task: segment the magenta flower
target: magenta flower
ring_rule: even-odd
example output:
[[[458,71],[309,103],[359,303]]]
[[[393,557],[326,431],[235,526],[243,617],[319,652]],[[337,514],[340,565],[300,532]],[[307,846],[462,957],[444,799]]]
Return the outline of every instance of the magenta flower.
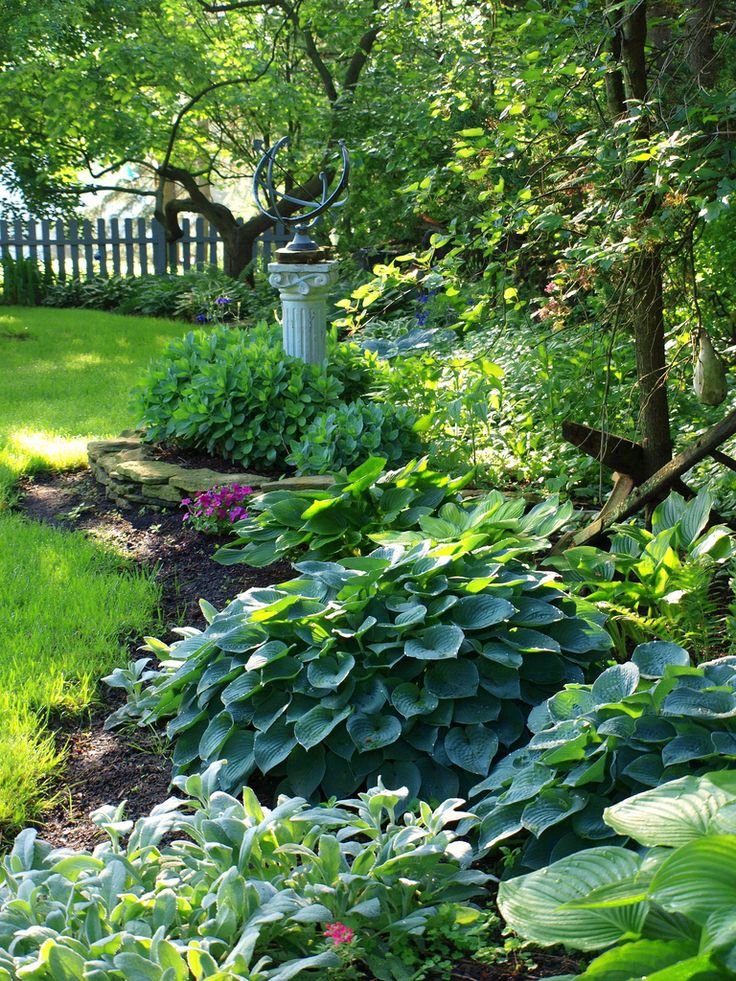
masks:
[[[354,937],[354,933],[352,929],[339,922],[336,922],[326,927],[323,935],[331,939],[336,946],[342,943],[350,943]]]

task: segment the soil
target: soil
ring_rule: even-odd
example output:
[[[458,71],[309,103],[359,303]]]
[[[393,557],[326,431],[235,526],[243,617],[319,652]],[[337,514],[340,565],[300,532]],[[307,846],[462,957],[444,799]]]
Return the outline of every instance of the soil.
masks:
[[[252,586],[267,585],[294,577],[290,563],[282,561],[260,570],[245,566],[223,567],[211,560],[214,550],[228,539],[202,535],[183,526],[180,513],[154,513],[141,509],[122,510],[108,500],[88,470],[42,474],[22,482],[17,510],[28,517],[58,527],[79,530],[134,562],[154,571],[162,591],[158,635],[165,638],[175,625],[205,626],[205,621],[198,604],[202,596],[219,609],[239,593]],[[50,720],[58,747],[67,751],[62,783],[57,789],[57,802],[41,824],[40,835],[55,846],[79,849],[92,848],[106,838],[89,818],[89,813],[104,805],[126,802],[126,818],[136,820],[171,795],[169,746],[161,734],[148,730],[104,730],[105,719],[120,703],[120,694],[102,685],[97,706],[84,718]],[[485,965],[464,958],[454,966],[451,974],[434,981],[523,981],[579,972],[581,964],[563,952],[533,951],[522,957],[512,956],[501,964]],[[184,459],[174,450],[162,451],[161,458],[190,466],[232,472],[232,463],[189,454]],[[265,781],[253,788],[263,801],[271,800],[275,789]],[[141,656],[132,646],[131,657]]]
[[[173,463],[188,469],[196,469],[203,468],[212,470],[218,473],[229,474],[249,469],[242,467],[230,460],[217,456],[210,456],[203,452],[189,449],[184,451],[174,445],[161,444],[148,447],[155,458],[164,462]],[[274,480],[293,472],[293,468],[269,469],[259,465],[258,470],[259,475]]]

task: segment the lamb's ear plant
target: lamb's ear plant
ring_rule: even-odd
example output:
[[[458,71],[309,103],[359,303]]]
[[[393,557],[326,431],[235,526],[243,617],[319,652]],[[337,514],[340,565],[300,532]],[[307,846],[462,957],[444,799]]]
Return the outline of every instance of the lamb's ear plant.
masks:
[[[736,541],[732,531],[723,526],[712,526],[706,532],[713,501],[705,489],[698,496],[688,503],[675,491],[653,511],[651,531],[633,522],[615,526],[608,552],[588,545],[570,548],[560,556],[550,559],[549,563],[561,571],[567,584],[599,607],[608,617],[608,624],[620,654],[625,657],[629,645],[655,638],[673,641],[692,650],[700,657],[706,657],[719,639],[718,605],[712,594],[714,580],[736,554]]]
[[[148,648],[162,660],[142,693],[138,676],[130,679],[133,701],[109,719],[111,725],[136,716],[142,725],[169,718],[168,735],[175,742],[173,760],[177,773],[198,770],[220,758],[229,761],[220,776],[223,790],[239,789],[254,771],[280,778],[282,790],[316,799],[349,794],[381,778],[408,786],[413,797],[443,801],[487,774],[496,756],[526,741],[527,712],[567,682],[582,683],[592,663],[602,662],[611,640],[599,624],[582,616],[551,573],[531,571],[516,561],[504,544],[482,547],[471,534],[462,541],[438,546],[427,540],[411,548],[395,545],[337,563],[306,561],[296,565],[299,577],[269,589],[250,589],[213,617],[205,632],[187,630],[184,639],[170,646],[150,638]],[[113,675],[114,684],[126,684],[125,671]]]
[[[473,902],[491,877],[469,868],[471,846],[453,832],[456,822],[473,820],[454,799],[433,810],[424,804],[416,814],[405,811],[406,789],[395,791],[379,786],[355,799],[311,808],[303,799],[280,798],[273,810],[263,807],[249,789],[241,801],[217,791],[219,765],[177,783],[188,797],[169,799],[134,824],[124,820],[123,806],[102,808],[92,816],[110,840],[90,851],[51,848],[31,829],[22,832],[3,861],[0,876],[0,979],[48,981],[190,981],[287,981],[291,978],[336,978],[343,964],[336,938],[352,937],[353,954],[381,981],[408,977],[391,951],[398,945],[420,952],[436,921],[445,928],[449,916],[469,925],[480,923],[485,915]]]
[[[523,937],[542,945],[560,944],[586,951],[606,949],[579,977],[581,981],[641,980],[663,981],[726,981],[736,975],[736,770],[697,777],[687,776],[635,796],[605,810],[605,822],[617,833],[644,847],[642,852],[611,846],[596,847],[564,857],[550,866],[500,884],[498,905],[508,924]]]
[[[484,850],[520,836],[523,840],[519,861],[525,868],[535,868],[564,853],[616,838],[619,829],[603,821],[603,809],[631,794],[684,775],[736,765],[736,657],[727,657],[693,667],[685,650],[671,643],[656,641],[637,646],[630,663],[607,668],[592,685],[569,685],[531,712],[528,724],[534,734],[527,745],[502,759],[485,779],[470,791],[476,813],[481,817],[479,843]]]

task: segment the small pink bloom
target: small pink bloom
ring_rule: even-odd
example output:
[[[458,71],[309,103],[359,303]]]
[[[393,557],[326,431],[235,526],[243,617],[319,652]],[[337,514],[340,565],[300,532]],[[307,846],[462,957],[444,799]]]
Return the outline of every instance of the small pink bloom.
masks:
[[[324,935],[333,940],[334,944],[338,945],[342,943],[348,943],[353,940],[354,934],[352,929],[339,922],[329,925],[325,928]]]

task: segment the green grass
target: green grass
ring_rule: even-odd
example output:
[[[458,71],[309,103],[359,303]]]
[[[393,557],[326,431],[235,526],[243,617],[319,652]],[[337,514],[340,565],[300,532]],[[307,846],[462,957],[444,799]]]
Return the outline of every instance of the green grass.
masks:
[[[95,311],[0,307],[0,507],[12,499],[13,487],[19,475],[47,468],[68,468],[82,465],[86,460],[85,445],[90,439],[113,435],[135,422],[128,410],[129,393],[149,361],[171,339],[180,335],[187,329],[181,322],[125,317]]]
[[[128,411],[128,395],[150,358],[185,329],[181,323],[124,317],[90,311],[0,307],[0,508],[0,602],[3,613],[0,629],[0,832],[11,832],[38,816],[49,803],[52,780],[62,761],[46,725],[50,713],[79,712],[91,705],[99,678],[112,667],[125,661],[124,641],[138,637],[152,625],[159,594],[152,578],[126,566],[123,559],[79,534],[64,532],[25,520],[9,510],[18,476],[43,469],[79,467],[86,461],[85,445],[90,439],[113,435],[134,422]]]

